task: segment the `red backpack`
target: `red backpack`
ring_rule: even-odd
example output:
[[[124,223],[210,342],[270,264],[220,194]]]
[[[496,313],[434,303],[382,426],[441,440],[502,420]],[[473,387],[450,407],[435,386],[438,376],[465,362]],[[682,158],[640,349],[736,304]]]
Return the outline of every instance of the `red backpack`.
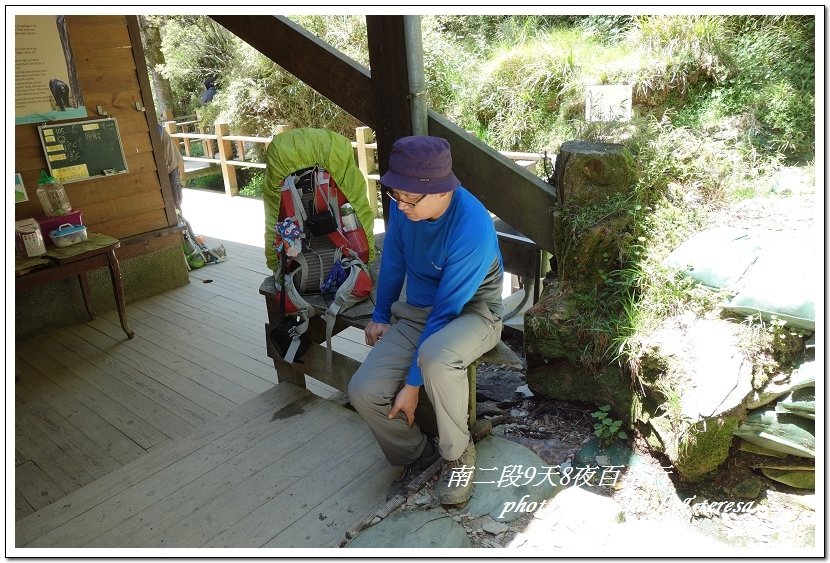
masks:
[[[331,337],[336,317],[340,312],[366,299],[372,291],[372,280],[366,265],[369,257],[369,242],[347,199],[330,174],[319,165],[296,171],[285,178],[280,185],[281,198],[278,219],[275,224],[273,246],[279,261],[278,269],[274,272],[279,310],[286,320],[271,333],[272,341],[287,362],[292,363],[311,345],[305,335],[310,320],[316,313],[316,309],[304,299],[302,295],[319,294],[331,297],[331,302],[324,315],[326,319],[327,363],[331,372]]]

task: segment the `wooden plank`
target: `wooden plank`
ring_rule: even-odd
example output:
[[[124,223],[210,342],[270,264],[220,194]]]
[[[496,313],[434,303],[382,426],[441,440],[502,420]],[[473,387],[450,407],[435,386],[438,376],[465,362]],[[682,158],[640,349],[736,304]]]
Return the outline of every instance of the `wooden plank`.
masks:
[[[306,406],[303,412],[284,420],[284,425],[278,432],[255,444],[235,458],[196,479],[106,535],[90,543],[87,547],[197,547],[271,499],[292,484],[300,480],[317,466],[326,463],[338,448],[354,447],[354,441],[367,441],[370,437],[360,433],[360,425],[365,426],[358,416],[342,408],[320,400],[313,403],[313,408]],[[128,499],[136,493],[126,491],[122,496]]]
[[[272,405],[267,411],[249,418],[245,408],[237,408],[232,418],[223,425],[195,439],[187,438],[175,442],[173,446],[149,453],[130,465],[129,470],[115,472],[63,500],[57,513],[72,514],[72,518],[50,526],[48,532],[33,535],[28,524],[43,511],[26,518],[18,525],[19,535],[29,540],[16,542],[19,547],[31,543],[30,547],[60,547],[84,545],[151,504],[240,454],[265,437],[279,430],[281,417],[287,418],[311,404],[322,400],[305,391],[305,396],[275,409]],[[137,504],[122,504],[117,494],[132,487],[134,493],[131,497]],[[83,507],[73,509],[73,503],[80,501]],[[245,420],[237,425],[241,416]],[[55,516],[51,511],[47,516]]]
[[[35,511],[40,509],[65,496],[64,491],[53,481],[32,461],[27,462],[15,468],[15,483],[16,505],[18,496]]]
[[[189,423],[191,429],[212,420],[234,407],[236,403],[200,383],[190,379],[158,363],[153,357],[137,352],[128,345],[134,339],[125,341],[123,345],[119,339],[84,325],[75,325],[68,328],[66,333],[62,332],[58,341],[83,357],[94,358],[93,363],[104,369],[113,370],[122,375],[124,382],[150,400]],[[248,394],[246,400],[252,398],[252,394]],[[189,432],[189,428],[182,431]]]
[[[143,45],[140,28],[137,15],[128,15],[126,19],[136,70],[140,86],[140,102],[144,108],[143,112],[151,141],[154,159],[157,164],[157,181],[160,186],[164,202],[164,210],[169,226],[179,223],[173,195],[172,187],[167,172],[163,146],[157,125],[159,121],[155,109]]]
[[[15,490],[15,520],[18,520],[34,512],[34,509],[23,496],[18,490]]]
[[[204,290],[202,283],[192,283],[185,286],[168,291],[163,294],[168,301],[174,301],[184,306],[199,308],[223,319],[227,322],[240,327],[250,327],[256,329],[261,333],[263,324],[268,321],[264,301],[260,308],[242,307],[225,297],[212,294]]]
[[[336,336],[332,338],[332,350],[356,360],[361,363],[366,359],[371,348],[364,343],[357,343],[351,340]]]
[[[213,371],[201,369],[187,362],[145,338],[124,340],[118,351],[118,359],[127,362],[154,379],[157,373],[162,372],[158,380],[163,385],[181,395],[189,407],[194,403],[198,407],[203,405],[201,398],[204,388],[236,404],[248,401],[258,393],[267,389],[264,384],[258,391],[248,389]],[[104,336],[111,341],[117,341],[120,336],[117,331],[120,326],[109,323],[102,319],[96,319],[85,326],[69,327],[74,333],[97,345],[107,342],[97,335]],[[201,423],[214,418],[210,414],[210,409],[200,408],[203,413]]]
[[[85,224],[89,225],[90,230],[111,236],[120,239],[131,236],[149,232],[169,226],[164,212],[164,208],[158,208],[128,217],[121,217],[106,221],[93,223],[89,222],[85,219]]]
[[[240,369],[224,360],[204,353],[191,345],[186,341],[158,332],[131,316],[131,326],[138,330],[142,339],[172,355],[171,360],[177,364],[192,364],[198,370],[220,375],[244,388],[259,394],[272,387],[275,383],[275,377],[271,374],[265,378]],[[120,326],[117,314],[113,310],[100,315],[94,320],[88,322],[89,326],[104,331],[113,336],[117,336]]]
[[[169,443],[153,452],[147,454],[132,464],[129,474],[125,475],[119,470],[70,495],[58,506],[53,505],[30,516],[18,523],[16,530],[16,546],[23,547],[37,538],[83,514],[92,508],[172,464],[182,456],[201,449],[255,420],[260,420],[264,412],[268,418],[271,413],[277,414],[286,406],[309,395],[307,391],[290,384],[280,384],[252,400],[203,430],[198,431],[175,443]]]
[[[103,26],[126,25],[126,19],[124,15],[66,15],[67,28],[70,34],[75,33],[81,35],[89,32],[93,33],[97,33],[99,28]]]
[[[68,422],[77,428],[120,463],[124,465],[144,454],[145,450],[119,431],[105,420],[69,395],[65,393],[56,385],[38,372],[26,362],[21,362],[21,381],[16,387],[16,394],[28,402],[39,400],[44,402]]]
[[[85,29],[83,33],[79,33],[72,37],[72,48],[74,53],[76,49],[89,49],[95,47],[105,48],[124,47],[130,48],[130,39],[127,30],[126,22],[122,15],[118,21],[106,22],[99,22],[91,20],[83,22],[84,27],[94,29]],[[68,22],[68,27],[71,29],[81,23],[76,21],[70,26]]]
[[[76,428],[67,422],[48,406],[31,404],[17,409],[16,418],[22,426],[36,428],[44,434],[61,450],[77,461],[86,471],[95,478],[103,476],[120,467],[121,464],[93,442]]]
[[[305,548],[338,547],[346,532],[350,527],[374,511],[384,500],[392,482],[400,472],[399,468],[391,466],[384,457],[346,484],[343,488],[330,495],[329,498],[304,515],[262,546],[266,548]]]
[[[82,44],[77,50],[73,45],[73,55],[76,65],[88,69],[92,69],[100,71],[135,69],[135,60],[131,49],[119,48],[95,49],[94,47],[86,48]]]
[[[250,322],[245,324],[230,322],[226,317],[218,315],[215,310],[201,310],[196,307],[181,303],[174,299],[170,298],[165,294],[148,297],[143,303],[151,304],[165,310],[176,314],[191,326],[208,327],[233,338],[237,338],[251,342],[261,340],[262,328]],[[240,316],[236,318],[237,322],[241,320]],[[257,349],[257,356],[259,356],[259,349]]]
[[[199,327],[198,335],[194,332],[187,322],[157,309],[150,309],[148,305],[138,302],[131,305],[132,316],[154,329],[173,337],[177,337],[195,348],[216,358],[225,360],[230,364],[265,379],[272,375],[271,363],[261,345],[230,337],[208,327]]]
[[[94,68],[83,67],[78,69],[78,76],[85,95],[87,90],[93,95],[111,90],[115,84],[121,89],[139,91],[139,81],[135,68],[130,68],[105,70]],[[122,127],[119,121],[119,129]]]
[[[326,360],[326,350],[325,345],[312,343],[301,359],[301,363],[296,364],[298,369],[316,379],[341,391],[346,391],[351,378],[360,366],[361,362],[333,350],[332,355],[332,373],[328,372]],[[280,357],[269,340],[265,338],[269,357],[276,358]],[[290,369],[289,365],[278,360],[286,369]]]
[[[36,428],[22,425],[24,419],[15,415],[15,448],[20,450],[23,456],[37,464],[48,477],[57,484],[62,491],[69,492],[77,490],[84,486],[93,482],[94,478],[74,459],[61,450],[44,434]]]
[[[314,512],[320,505],[348,483],[355,480],[382,457],[379,447],[373,439],[361,449],[348,448],[334,455],[329,462],[318,467],[265,504],[207,542],[201,547],[261,547],[277,537],[280,533],[309,512]]]
[[[44,375],[110,423],[145,449],[157,443],[167,440],[168,437],[140,416],[135,413],[133,409],[140,410],[131,400],[132,393],[128,392],[125,386],[80,357],[62,347],[56,347],[53,343],[40,339],[34,339],[18,350],[22,357]],[[144,412],[151,413],[158,408],[154,405],[150,405]],[[187,424],[181,420],[182,427]]]

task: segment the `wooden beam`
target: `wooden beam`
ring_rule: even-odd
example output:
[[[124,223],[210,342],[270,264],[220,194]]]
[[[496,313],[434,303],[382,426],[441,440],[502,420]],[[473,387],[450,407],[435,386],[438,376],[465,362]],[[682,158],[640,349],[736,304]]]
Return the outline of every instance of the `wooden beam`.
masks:
[[[174,200],[167,170],[166,161],[157,124],[157,117],[151,93],[151,88],[149,80],[149,74],[146,64],[137,16],[127,15],[126,19],[133,55],[142,98],[140,102],[147,120],[147,124],[156,165],[157,172],[164,203],[164,209],[168,225],[173,226],[179,224],[174,204]]]
[[[369,70],[353,61],[301,27],[282,16],[210,16],[216,21],[377,132],[379,169],[381,174],[387,170],[389,153],[394,140],[411,134],[405,42],[402,16],[367,16],[367,31],[371,64],[376,79],[370,77]],[[483,143],[436,112],[428,110],[429,134],[446,138],[452,146],[454,171],[464,185],[480,199],[485,206],[503,220],[547,251],[553,253],[553,223],[552,210],[557,202],[553,187]],[[384,212],[386,216],[388,202],[384,201]]]
[[[553,252],[553,210],[557,203],[555,188],[516,164],[433,110],[428,110],[429,134],[447,139],[451,146],[454,172],[465,187],[477,196],[486,208],[548,252]]]
[[[409,100],[409,81],[407,61],[407,50],[404,21],[404,16],[367,16],[366,20],[369,54],[373,77],[371,81],[373,95],[375,100],[374,109],[377,124],[375,128],[376,134],[379,174],[384,174],[388,169],[389,156],[395,140],[412,134],[411,106]],[[382,197],[383,217],[389,218],[389,198],[383,193]]]
[[[368,69],[332,47],[286,17],[262,15],[212,15],[210,17],[289,72],[342,108],[361,122],[377,130],[378,124],[374,111],[371,81]]]

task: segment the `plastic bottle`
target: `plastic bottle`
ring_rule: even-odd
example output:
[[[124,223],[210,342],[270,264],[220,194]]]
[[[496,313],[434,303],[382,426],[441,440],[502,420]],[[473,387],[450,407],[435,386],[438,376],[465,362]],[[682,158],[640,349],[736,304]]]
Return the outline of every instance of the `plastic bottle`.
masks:
[[[352,206],[348,203],[344,203],[340,208],[340,214],[344,231],[349,232],[358,228],[358,224],[355,212]]]
[[[67,195],[62,185],[59,181],[42,170],[38,183],[38,187],[36,192],[43,208],[45,214],[50,217],[55,217],[69,214],[72,208]]]
[[[364,230],[360,224],[353,208],[349,203],[345,203],[340,208],[340,213],[343,226],[344,235],[348,241],[351,249],[355,251],[362,261],[367,262],[369,254],[368,241]]]

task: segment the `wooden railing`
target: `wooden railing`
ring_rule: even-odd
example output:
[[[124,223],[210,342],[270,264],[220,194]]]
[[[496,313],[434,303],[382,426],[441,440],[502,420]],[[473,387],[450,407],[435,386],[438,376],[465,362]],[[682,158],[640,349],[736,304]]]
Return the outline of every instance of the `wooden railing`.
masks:
[[[183,153],[183,161],[201,162],[219,166],[221,170],[226,194],[233,196],[238,194],[236,167],[266,168],[266,163],[245,161],[245,143],[268,145],[273,137],[263,137],[231,135],[227,123],[216,123],[212,133],[208,133],[198,119],[189,119],[196,116],[186,116],[186,119],[165,121],[163,125],[172,138],[178,140]],[[358,127],[355,132],[355,140],[351,143],[356,153],[358,165],[367,182],[367,193],[370,205],[378,218],[383,214],[378,201],[378,183],[380,176],[377,170],[376,157],[377,143],[372,140],[375,133],[368,127]],[[536,153],[509,151],[502,151],[501,154],[534,173],[538,162],[544,158],[543,154]],[[191,145],[194,141],[202,143],[204,157],[191,156],[192,149]],[[275,135],[289,129],[289,126],[278,126],[275,131]],[[181,177],[186,179],[187,175],[182,165]],[[233,159],[235,146],[237,158]]]

